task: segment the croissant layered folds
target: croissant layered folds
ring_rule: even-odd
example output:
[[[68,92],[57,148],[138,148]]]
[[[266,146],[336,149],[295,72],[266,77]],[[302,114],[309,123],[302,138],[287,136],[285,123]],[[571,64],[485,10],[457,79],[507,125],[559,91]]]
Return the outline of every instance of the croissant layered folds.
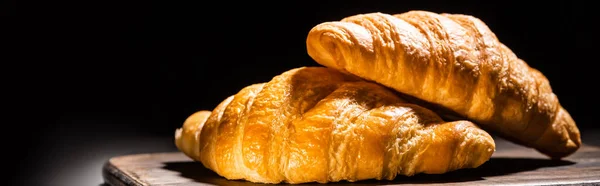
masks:
[[[553,158],[562,158],[576,151],[581,144],[579,130],[568,112],[562,107],[553,91],[547,78],[539,71],[529,66],[499,40],[483,21],[472,16],[457,14],[441,14],[425,11],[410,11],[405,13],[394,15],[379,13],[370,13],[351,16],[338,21],[325,22],[317,25],[309,32],[306,42],[308,54],[317,62],[325,66],[353,74],[368,80],[373,81],[402,93],[451,111],[478,124],[484,129],[526,146],[532,147]]]
[[[200,111],[190,116],[176,132],[176,145],[185,154],[227,179],[241,179],[263,183],[278,183],[282,182],[295,183],[318,182],[323,183],[345,180],[352,181],[368,179],[393,179],[398,175],[413,175],[419,173],[439,174],[458,169],[478,167],[489,159],[495,148],[494,142],[490,135],[469,121],[461,120],[446,122],[432,111],[420,106],[406,102],[393,91],[381,85],[365,81],[353,75],[343,73],[334,69],[322,67],[302,67],[287,71],[275,77],[269,82],[247,86],[236,94],[227,98],[211,111]]]

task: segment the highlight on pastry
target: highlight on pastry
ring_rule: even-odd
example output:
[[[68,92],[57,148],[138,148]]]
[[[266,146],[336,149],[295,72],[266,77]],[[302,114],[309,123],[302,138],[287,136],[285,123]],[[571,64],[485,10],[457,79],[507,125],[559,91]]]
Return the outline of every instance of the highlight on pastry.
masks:
[[[547,78],[539,71],[531,67],[501,42],[482,20],[469,15],[440,13],[416,10],[394,15],[379,13],[369,13],[350,16],[338,21],[324,22],[313,27],[308,34],[306,42],[308,54],[321,65],[343,71],[380,84],[438,107],[450,110],[461,117],[472,121],[487,131],[506,138],[518,144],[534,148],[552,158],[562,158],[575,152],[581,145],[579,129],[567,110],[562,107],[553,91]]]
[[[378,84],[366,81],[356,76],[325,67],[300,67],[282,73],[268,82],[248,86],[223,101],[211,111],[199,111],[189,116],[181,128],[176,130],[175,141],[177,148],[191,158],[202,163],[205,167],[230,180],[240,179],[260,183],[292,183],[352,181],[371,179],[392,180],[398,175],[410,176],[421,173],[430,174],[440,174],[459,169],[475,168],[488,161],[495,149],[494,140],[488,133],[469,121],[461,120],[446,122],[431,110],[405,101],[394,91]]]

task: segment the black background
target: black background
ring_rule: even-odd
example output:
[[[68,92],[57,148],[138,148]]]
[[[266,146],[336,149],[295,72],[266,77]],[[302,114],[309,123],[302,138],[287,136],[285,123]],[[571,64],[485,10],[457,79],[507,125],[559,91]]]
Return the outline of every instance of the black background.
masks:
[[[292,68],[303,66],[320,66],[306,54],[305,38],[309,30],[318,23],[337,20],[359,13],[380,12],[394,14],[418,9],[437,12],[470,14],[481,19],[494,31],[498,38],[531,66],[538,69],[547,76],[562,105],[571,113],[581,130],[598,128],[594,121],[595,114],[597,75],[595,66],[598,61],[596,19],[592,6],[574,1],[564,1],[531,3],[501,1],[469,3],[426,1],[276,1],[270,2],[240,1],[83,1],[66,3],[48,2],[38,8],[43,14],[22,23],[32,27],[23,31],[31,39],[26,42],[26,54],[21,56],[25,66],[31,65],[29,73],[34,85],[19,84],[28,90],[26,94],[38,102],[27,105],[27,136],[8,148],[19,148],[28,155],[20,157],[14,178],[25,183],[64,184],[74,180],[87,184],[86,180],[77,175],[84,169],[76,164],[85,164],[86,157],[95,157],[100,162],[111,156],[131,152],[172,150],[170,141],[155,148],[140,148],[133,143],[120,143],[119,138],[142,142],[149,138],[171,139],[175,130],[193,112],[203,109],[211,109],[224,99],[250,84],[269,81],[272,77]],[[97,185],[100,177],[92,171],[89,185]],[[138,150],[108,151],[117,147]],[[101,166],[92,166],[87,169],[99,170]],[[19,124],[12,124],[16,127],[25,127]]]

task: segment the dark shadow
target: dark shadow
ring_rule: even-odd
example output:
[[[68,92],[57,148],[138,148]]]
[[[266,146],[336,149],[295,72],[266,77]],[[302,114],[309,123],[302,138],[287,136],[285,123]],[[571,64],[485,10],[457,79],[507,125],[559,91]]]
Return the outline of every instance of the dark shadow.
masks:
[[[443,174],[420,174],[409,177],[405,176],[398,176],[392,181],[367,180],[355,182],[347,182],[329,183],[336,185],[374,185],[407,183],[412,184],[441,183],[464,182],[483,180],[487,177],[499,176],[521,172],[534,170],[542,168],[572,165],[576,163],[568,161],[559,160],[524,158],[491,158],[488,162],[475,169],[464,169],[450,172]],[[265,185],[252,183],[245,181],[233,181],[225,179],[210,170],[205,168],[199,162],[167,162],[163,168],[168,170],[180,172],[182,177],[192,179],[198,182],[219,185],[238,185],[242,186],[249,185]],[[301,184],[302,185],[323,185],[315,183]]]
[[[576,163],[566,160],[538,159],[534,158],[507,158],[493,157],[487,162],[482,165],[476,169],[468,169],[456,171],[457,172],[463,171],[467,174],[474,174],[478,175],[482,177],[487,177],[504,175],[521,172],[535,170],[541,168],[546,168],[562,166],[566,166],[575,164]]]
[[[163,164],[166,165],[162,168],[169,170],[179,172],[181,176],[190,179],[192,179],[197,182],[218,185],[246,186],[264,186],[264,184],[257,184],[245,181],[228,180],[220,176],[211,170],[204,167],[201,163],[197,162],[185,161],[187,162],[168,162]]]

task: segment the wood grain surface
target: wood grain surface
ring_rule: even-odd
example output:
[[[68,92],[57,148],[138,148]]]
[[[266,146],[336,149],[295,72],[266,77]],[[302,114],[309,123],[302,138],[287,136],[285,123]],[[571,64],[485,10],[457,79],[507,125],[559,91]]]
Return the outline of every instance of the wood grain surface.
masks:
[[[562,160],[551,160],[534,150],[513,144],[495,137],[497,148],[491,159],[480,167],[473,169],[464,169],[437,175],[420,174],[411,177],[399,176],[394,181],[386,181],[368,180],[351,183],[347,182],[329,183],[335,185],[462,185],[572,185],[600,185],[600,147],[592,145],[585,144],[574,154]],[[168,185],[172,186],[193,185],[265,185],[241,181],[226,180],[210,170],[203,167],[201,163],[193,161],[180,152],[167,152],[163,153],[135,154],[110,158],[103,167],[103,177],[106,183],[114,186],[133,185]],[[303,184],[304,185],[324,185],[316,183]]]

